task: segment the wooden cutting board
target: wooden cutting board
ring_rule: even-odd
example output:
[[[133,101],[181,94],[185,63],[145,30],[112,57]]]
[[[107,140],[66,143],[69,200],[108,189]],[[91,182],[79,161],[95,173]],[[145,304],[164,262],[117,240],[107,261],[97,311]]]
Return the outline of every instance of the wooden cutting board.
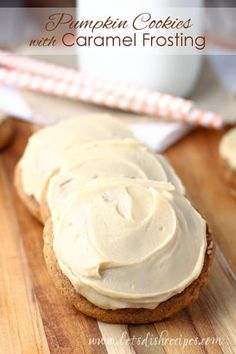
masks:
[[[73,307],[69,306],[57,292],[49,278],[45,266],[42,251],[42,226],[29,215],[17,197],[13,187],[13,173],[14,167],[22,152],[32,128],[29,124],[16,122],[17,135],[12,145],[0,154],[0,310],[0,353],[22,353],[26,354],[43,353],[115,353],[119,354],[146,353],[236,353],[236,201],[228,194],[225,186],[219,177],[217,146],[223,131],[210,131],[199,129],[168,150],[167,154],[186,186],[193,201],[209,222],[218,245],[217,254],[214,262],[208,287],[204,290],[196,303],[169,320],[148,325],[111,325],[95,321],[75,311]]]

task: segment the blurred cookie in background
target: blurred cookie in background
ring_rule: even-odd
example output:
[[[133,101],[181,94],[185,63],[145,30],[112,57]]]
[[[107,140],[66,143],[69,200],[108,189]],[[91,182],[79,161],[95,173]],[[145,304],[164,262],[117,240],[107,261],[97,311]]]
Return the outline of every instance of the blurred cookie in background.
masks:
[[[0,112],[0,150],[2,149],[10,142],[14,135],[14,131],[15,132],[13,120],[9,118],[6,114],[1,111]]]
[[[229,190],[232,194],[236,196],[236,127],[234,127],[224,134],[220,142],[219,147],[219,151],[221,170],[221,174]]]

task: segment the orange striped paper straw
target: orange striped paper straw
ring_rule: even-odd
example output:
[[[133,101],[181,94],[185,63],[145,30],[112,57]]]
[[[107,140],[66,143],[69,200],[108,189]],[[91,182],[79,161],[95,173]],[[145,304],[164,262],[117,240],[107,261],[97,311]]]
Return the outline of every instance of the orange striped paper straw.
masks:
[[[152,90],[140,89],[122,84],[117,84],[95,79],[83,74],[76,70],[26,57],[16,55],[0,50],[0,63],[3,67],[0,70],[0,83],[16,87],[54,95],[76,99],[86,102],[132,112],[140,113],[186,123],[193,125],[215,128],[220,128],[223,124],[223,120],[222,116],[216,113],[203,111],[195,108],[193,102],[185,99],[158,92]]]

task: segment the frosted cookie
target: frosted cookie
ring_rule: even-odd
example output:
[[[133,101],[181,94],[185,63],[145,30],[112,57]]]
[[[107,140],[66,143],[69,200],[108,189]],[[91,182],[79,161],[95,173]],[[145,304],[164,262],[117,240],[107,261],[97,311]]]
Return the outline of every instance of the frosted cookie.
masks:
[[[172,184],[164,182],[158,182],[142,179],[118,178],[110,179],[98,178],[87,183],[78,191],[74,191],[70,201],[60,218],[53,216],[47,221],[44,231],[44,254],[48,270],[56,286],[65,298],[81,312],[102,321],[114,323],[147,323],[168,318],[196,300],[202,287],[206,285],[214,246],[205,221],[184,196],[176,191]]]
[[[15,184],[19,195],[25,205],[34,216],[41,221],[41,217],[39,204],[44,186],[48,178],[55,169],[59,168],[68,150],[72,149],[79,144],[89,141],[112,139],[122,139],[133,136],[127,126],[120,121],[108,115],[91,115],[89,116],[82,116],[64,120],[52,126],[47,127],[38,131],[30,137],[23,155],[16,168],[15,177]]]
[[[221,168],[221,174],[229,189],[232,193],[236,195],[236,128],[232,128],[234,129],[229,130],[222,138],[219,145],[219,152]]]
[[[9,143],[12,138],[14,134],[14,125],[12,120],[8,118],[6,114],[0,111],[0,149],[2,149]]]
[[[58,173],[51,178],[44,191],[41,204],[41,214],[45,223],[52,211],[56,213],[58,209],[63,210],[62,205],[66,206],[74,192],[81,189],[85,183],[89,180],[97,178],[123,177],[148,179],[166,182],[171,182],[182,195],[185,191],[183,185],[173,169],[166,159],[161,155],[154,155],[144,146],[140,144],[137,140],[131,139],[126,139],[122,141],[102,141],[83,144],[72,150],[66,155]]]

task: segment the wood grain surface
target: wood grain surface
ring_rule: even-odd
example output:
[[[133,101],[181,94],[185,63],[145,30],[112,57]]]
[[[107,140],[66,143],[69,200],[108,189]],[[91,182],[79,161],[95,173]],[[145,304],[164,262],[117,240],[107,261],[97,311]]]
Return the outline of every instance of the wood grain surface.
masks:
[[[0,153],[0,291],[0,353],[22,353],[26,354],[43,353],[92,353],[127,354],[136,353],[140,354],[163,353],[236,353],[236,204],[236,200],[228,192],[226,187],[220,178],[217,150],[219,140],[224,131],[209,131],[201,129],[197,130],[167,151],[167,155],[185,184],[192,201],[208,220],[218,245],[216,257],[214,262],[208,287],[204,290],[196,303],[169,320],[148,325],[113,325],[97,322],[77,312],[60,297],[50,280],[45,267],[42,250],[43,245],[41,225],[29,215],[19,200],[13,188],[13,173],[14,167],[22,152],[32,128],[28,123],[16,122],[17,135],[12,145]]]

